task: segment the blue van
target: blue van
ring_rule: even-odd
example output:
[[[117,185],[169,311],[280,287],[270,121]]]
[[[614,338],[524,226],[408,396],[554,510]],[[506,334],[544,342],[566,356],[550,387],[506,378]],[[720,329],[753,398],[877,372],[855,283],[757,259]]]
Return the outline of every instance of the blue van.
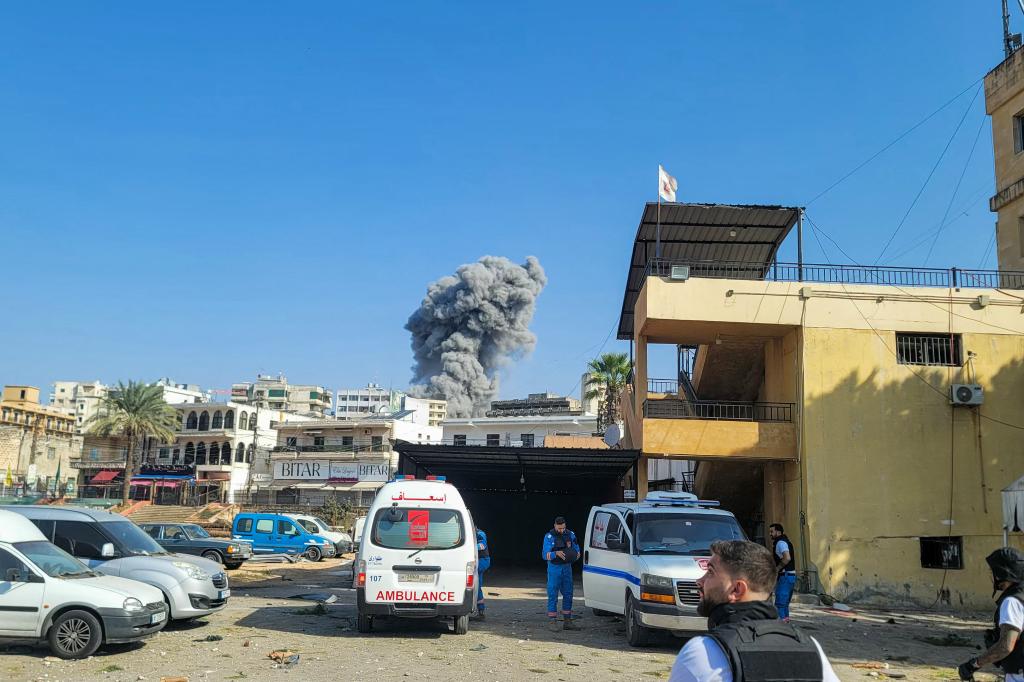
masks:
[[[328,539],[319,535],[311,534],[293,519],[282,514],[268,513],[240,513],[233,519],[232,538],[251,542],[254,555],[282,554],[293,555],[303,555],[311,561],[319,561],[326,557],[334,557],[336,553],[335,545]]]

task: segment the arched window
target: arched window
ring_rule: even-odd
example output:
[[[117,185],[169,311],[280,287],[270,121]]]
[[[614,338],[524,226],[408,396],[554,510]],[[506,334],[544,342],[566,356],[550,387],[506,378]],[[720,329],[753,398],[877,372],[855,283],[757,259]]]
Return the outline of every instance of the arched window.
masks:
[[[224,429],[234,429],[234,414],[233,410],[227,410],[225,414],[224,421]]]
[[[215,442],[216,443],[211,444],[209,454],[209,464],[213,465],[219,463],[220,455],[220,448],[219,444]]]
[[[223,416],[220,410],[216,410],[213,416],[212,425],[212,429],[217,430],[223,428]]]
[[[198,429],[201,431],[205,431],[209,430],[209,413],[205,411],[200,414],[198,425]]]
[[[186,429],[196,429],[198,424],[197,419],[197,414],[194,410],[188,414]]]
[[[239,418],[238,427],[240,429],[247,429],[247,419],[248,415],[246,411],[242,411]]]
[[[245,456],[245,445],[242,443],[238,443],[235,454],[235,462],[240,463],[244,462]]]
[[[257,417],[256,413],[252,413],[249,418],[248,425],[248,430],[256,430],[257,426]]]
[[[189,465],[194,464],[195,460],[195,447],[193,442],[188,442],[185,447],[184,460],[184,464]]]
[[[247,450],[246,462],[252,464],[254,457],[254,446],[251,444],[249,444]]]
[[[196,465],[206,465],[206,447],[205,443],[200,442],[196,449]]]

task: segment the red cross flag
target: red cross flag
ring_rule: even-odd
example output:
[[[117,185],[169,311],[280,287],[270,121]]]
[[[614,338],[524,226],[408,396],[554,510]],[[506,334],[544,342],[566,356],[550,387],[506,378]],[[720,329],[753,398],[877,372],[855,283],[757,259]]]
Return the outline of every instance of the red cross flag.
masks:
[[[659,164],[659,195],[661,199],[667,202],[676,202],[676,192],[678,185],[676,180],[673,176],[669,175],[663,167]]]

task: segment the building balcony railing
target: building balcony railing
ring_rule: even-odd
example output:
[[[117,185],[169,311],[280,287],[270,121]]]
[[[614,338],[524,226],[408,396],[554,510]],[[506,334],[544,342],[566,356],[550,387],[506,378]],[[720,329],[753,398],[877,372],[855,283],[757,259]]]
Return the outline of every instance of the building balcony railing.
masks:
[[[643,413],[645,418],[660,419],[691,419],[766,422],[793,422],[794,403],[713,401],[687,401],[676,399],[651,399],[644,401]]]
[[[952,268],[947,269],[933,268],[899,267],[776,262],[768,265],[761,263],[710,261],[682,261],[654,258],[647,263],[646,275],[681,279],[696,278],[733,279],[864,285],[939,287],[946,288],[999,288],[1024,289],[1024,272]]]
[[[336,445],[326,444],[324,445],[280,445],[272,448],[272,452],[277,453],[281,452],[304,453],[363,453],[367,452],[378,453],[386,453],[392,450],[390,444],[363,445]]]
[[[648,379],[648,393],[667,394],[678,394],[679,388],[679,383],[677,380],[659,379]]]

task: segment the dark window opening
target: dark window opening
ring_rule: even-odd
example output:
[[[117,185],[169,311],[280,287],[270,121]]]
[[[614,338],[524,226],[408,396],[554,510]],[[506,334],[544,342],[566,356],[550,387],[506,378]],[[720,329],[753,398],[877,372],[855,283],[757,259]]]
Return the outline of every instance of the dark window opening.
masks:
[[[962,366],[962,337],[958,334],[934,334],[902,333],[896,332],[896,346],[897,360],[899,364],[941,366]]]
[[[467,435],[454,435],[453,438],[453,445],[458,446],[465,446],[467,443]]]
[[[486,434],[486,445],[489,447],[496,447],[500,445],[500,434]]]
[[[948,569],[956,570],[963,569],[963,554],[962,537],[958,536],[949,537],[920,537],[920,544],[921,568]]]

